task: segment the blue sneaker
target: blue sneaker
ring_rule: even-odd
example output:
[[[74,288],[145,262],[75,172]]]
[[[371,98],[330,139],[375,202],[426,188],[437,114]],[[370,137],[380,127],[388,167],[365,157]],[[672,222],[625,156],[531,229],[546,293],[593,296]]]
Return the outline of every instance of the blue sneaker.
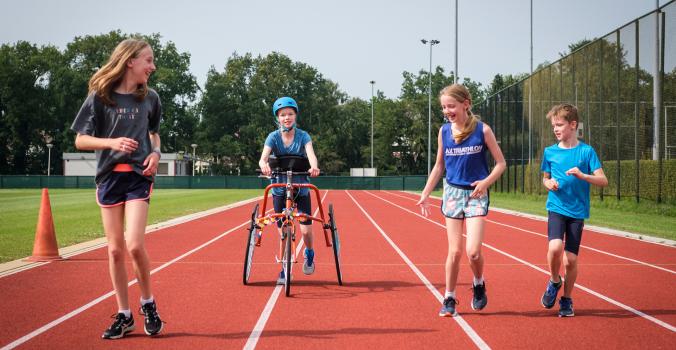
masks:
[[[574,316],[573,303],[572,299],[571,298],[561,297],[559,303],[560,307],[559,312],[559,317],[570,317]]]
[[[457,301],[456,299],[452,297],[448,297],[443,300],[441,310],[440,308],[439,316],[444,317],[448,317],[457,316],[457,312],[455,306],[456,308]]]
[[[313,274],[315,269],[314,258],[314,250],[312,249],[308,249],[306,248],[304,252],[304,257],[305,261],[303,265],[303,273],[307,275]]]
[[[283,270],[281,271],[280,271],[276,284],[279,285],[284,285],[285,283],[285,275]]]
[[[541,303],[544,308],[550,309],[554,306],[558,292],[561,287],[564,281],[560,278],[560,282],[556,284],[550,279],[548,282],[546,290],[541,299]]]

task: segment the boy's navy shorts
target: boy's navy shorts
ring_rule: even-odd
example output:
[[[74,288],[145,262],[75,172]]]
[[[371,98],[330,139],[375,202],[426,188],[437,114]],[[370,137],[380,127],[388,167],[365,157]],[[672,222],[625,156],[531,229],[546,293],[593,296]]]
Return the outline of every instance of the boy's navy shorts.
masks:
[[[303,213],[308,215],[312,215],[311,208],[311,199],[310,194],[306,196],[296,196],[295,200],[297,209],[299,213]],[[273,195],[273,203],[274,209],[276,213],[281,213],[286,205],[285,200],[286,196],[277,196]],[[312,225],[312,220],[307,220],[305,221],[300,221],[300,225]],[[279,220],[277,222],[277,226],[281,227],[283,221]]]
[[[98,205],[103,208],[118,206],[130,201],[144,201],[149,202],[152,191],[153,182],[139,174],[133,171],[125,171],[123,172],[113,171],[107,179],[97,185],[96,197]]]
[[[566,216],[555,212],[549,211],[548,214],[548,240],[559,239],[564,240],[565,235],[565,250],[578,255],[584,224],[584,219],[578,219]]]

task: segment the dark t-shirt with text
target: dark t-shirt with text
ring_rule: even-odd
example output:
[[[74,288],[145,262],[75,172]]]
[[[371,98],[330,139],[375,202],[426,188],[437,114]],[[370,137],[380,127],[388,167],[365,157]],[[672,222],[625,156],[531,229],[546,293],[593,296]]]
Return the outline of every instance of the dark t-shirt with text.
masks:
[[[80,134],[88,135],[100,138],[112,138],[125,137],[135,139],[138,143],[138,148],[132,154],[106,149],[96,151],[97,164],[96,183],[98,184],[109,176],[116,164],[125,163],[131,164],[135,172],[142,175],[144,167],[143,163],[145,159],[152,151],[149,133],[158,133],[160,124],[162,109],[158,94],[150,88],[147,95],[141,102],[132,94],[119,94],[112,91],[111,98],[116,105],[107,105],[95,94],[90,94],[84,102],[70,129]],[[147,176],[148,180],[153,180],[152,176]]]

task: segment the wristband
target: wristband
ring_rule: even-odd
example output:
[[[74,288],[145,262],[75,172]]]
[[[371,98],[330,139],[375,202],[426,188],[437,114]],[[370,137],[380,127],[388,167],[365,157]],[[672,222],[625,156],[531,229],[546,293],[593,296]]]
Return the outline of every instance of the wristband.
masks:
[[[152,150],[153,153],[157,153],[158,156],[161,160],[161,152],[160,148],[156,148]]]

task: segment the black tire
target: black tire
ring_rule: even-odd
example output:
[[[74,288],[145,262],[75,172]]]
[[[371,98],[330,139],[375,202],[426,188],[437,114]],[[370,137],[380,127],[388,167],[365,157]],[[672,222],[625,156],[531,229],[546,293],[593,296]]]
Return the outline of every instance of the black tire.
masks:
[[[258,215],[259,204],[256,204],[251,216],[251,221],[250,226],[248,230],[247,243],[246,247],[243,274],[243,284],[247,286],[250,277],[252,266],[254,252],[257,238],[260,230],[256,224],[256,219]]]
[[[284,270],[285,276],[285,281],[284,285],[286,297],[290,296],[292,273],[291,273],[293,257],[292,246],[292,231],[290,226],[286,226],[283,230],[285,231],[286,240],[284,252],[283,263]]]
[[[340,242],[338,230],[335,223],[335,215],[333,209],[333,205],[329,203],[329,222],[332,239],[333,252],[334,252],[336,270],[337,274],[338,284],[342,286],[342,275],[340,265]]]

